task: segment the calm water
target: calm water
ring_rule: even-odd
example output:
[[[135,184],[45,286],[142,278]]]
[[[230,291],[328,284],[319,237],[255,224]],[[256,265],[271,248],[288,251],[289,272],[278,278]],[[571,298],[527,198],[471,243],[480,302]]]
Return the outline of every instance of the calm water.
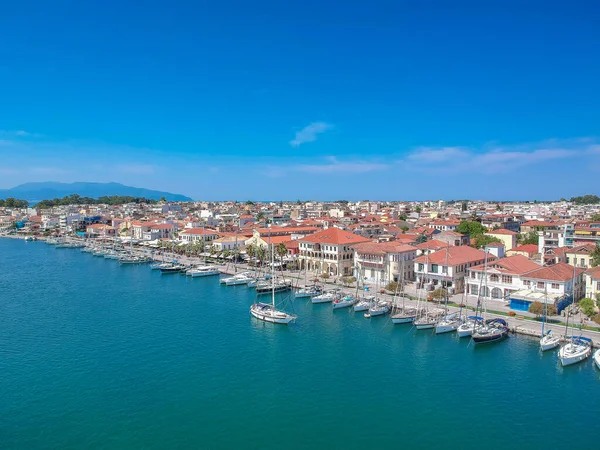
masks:
[[[415,332],[408,326],[394,326],[385,318],[368,320],[347,310],[332,311],[330,305],[313,305],[303,300],[293,302],[299,321],[289,327],[258,323],[247,312],[256,295],[244,286],[223,287],[214,279],[192,279],[178,275],[162,275],[144,266],[125,266],[70,249],[59,250],[45,244],[0,239],[0,447],[5,448],[319,448],[361,448],[383,446],[427,448],[599,448],[597,417],[600,406],[600,372],[589,362],[562,370],[555,354],[539,354],[535,340],[515,336],[501,343],[475,348],[451,335],[433,336],[428,332]]]

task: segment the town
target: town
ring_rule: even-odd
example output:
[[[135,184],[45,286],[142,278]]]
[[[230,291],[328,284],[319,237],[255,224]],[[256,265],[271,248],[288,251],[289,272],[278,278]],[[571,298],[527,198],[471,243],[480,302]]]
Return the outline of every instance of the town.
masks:
[[[89,239],[114,239],[150,249],[170,249],[174,253],[207,257],[224,262],[262,263],[273,248],[279,257],[277,266],[304,272],[329,282],[350,284],[356,282],[386,290],[400,282],[413,292],[422,289],[435,298],[467,296],[493,301],[515,314],[539,308],[539,303],[551,305],[550,311],[560,315],[569,304],[578,303],[585,324],[600,323],[598,308],[600,301],[600,206],[596,196],[588,196],[548,203],[529,202],[439,201],[413,202],[340,201],[334,202],[204,202],[172,203],[160,201],[114,204],[79,204],[79,196],[70,196],[72,204],[29,206],[12,198],[0,204],[0,233],[36,239],[51,236],[77,236]]]

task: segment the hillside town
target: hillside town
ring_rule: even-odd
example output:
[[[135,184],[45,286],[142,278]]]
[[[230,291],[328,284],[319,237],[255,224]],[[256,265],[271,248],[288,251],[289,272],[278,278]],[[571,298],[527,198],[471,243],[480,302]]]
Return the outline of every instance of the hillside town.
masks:
[[[513,311],[527,311],[535,301],[554,305],[559,313],[571,303],[591,299],[593,304],[588,316],[597,320],[597,303],[600,298],[600,205],[579,204],[565,200],[549,203],[495,203],[480,201],[440,201],[421,202],[250,202],[203,202],[171,203],[163,201],[150,203],[64,205],[48,208],[0,206],[0,233],[42,239],[49,236],[79,236],[89,239],[115,239],[150,248],[169,248],[181,253],[219,257],[224,260],[259,261],[275,249],[283,266],[333,280],[349,279],[384,287],[396,282],[435,292],[442,290],[451,295],[459,294],[502,302]]]

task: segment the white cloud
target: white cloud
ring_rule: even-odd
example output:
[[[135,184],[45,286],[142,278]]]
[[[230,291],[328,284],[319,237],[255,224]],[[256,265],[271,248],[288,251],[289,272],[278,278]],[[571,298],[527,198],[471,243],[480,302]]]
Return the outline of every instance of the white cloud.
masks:
[[[389,165],[377,162],[363,161],[339,161],[334,157],[328,157],[329,162],[326,164],[302,164],[295,167],[298,171],[316,174],[324,174],[345,173],[349,174],[364,173],[387,169]]]
[[[289,142],[292,147],[297,147],[303,144],[308,142],[312,142],[316,140],[318,135],[327,131],[334,127],[333,125],[325,122],[313,122],[296,133],[295,138]]]
[[[441,172],[453,172],[476,171],[492,174],[506,172],[521,167],[560,159],[573,158],[600,152],[600,146],[596,144],[597,138],[579,138],[562,140],[554,139],[541,142],[508,146],[497,145],[480,148],[454,147],[420,147],[408,154],[405,160],[401,162],[418,169]]]
[[[38,133],[29,132],[24,130],[0,130],[0,136],[8,137],[27,138],[35,138],[42,137],[42,135]]]

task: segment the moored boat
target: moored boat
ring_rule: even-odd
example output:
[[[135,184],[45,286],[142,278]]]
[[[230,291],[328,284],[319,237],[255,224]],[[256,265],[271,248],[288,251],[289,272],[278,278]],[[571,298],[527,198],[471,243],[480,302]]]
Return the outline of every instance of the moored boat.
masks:
[[[595,351],[593,357],[594,362],[597,368],[600,369],[600,349],[599,349]]]
[[[483,318],[478,316],[468,316],[465,322],[462,323],[457,329],[457,333],[459,337],[470,337],[475,329],[477,327],[483,322]]]
[[[557,347],[561,344],[562,340],[561,336],[552,333],[552,330],[548,330],[548,332],[541,337],[540,342],[540,347],[541,351],[546,351],[551,350]]]
[[[588,338],[580,336],[572,336],[560,347],[558,354],[562,367],[578,363],[588,358],[592,352],[592,341]]]
[[[460,318],[457,313],[453,313],[447,315],[443,317],[436,323],[435,328],[435,334],[441,334],[456,331],[462,322]]]
[[[328,303],[332,302],[337,299],[341,297],[339,293],[334,291],[331,291],[312,297],[311,301],[313,304]]]
[[[359,301],[358,297],[351,295],[345,295],[347,296],[333,300],[332,304],[332,308],[335,309],[339,309],[346,308],[350,307],[354,305]]]
[[[497,318],[487,320],[482,324],[480,326],[476,327],[471,336],[474,343],[478,344],[495,342],[503,339],[508,336],[509,328],[507,322],[503,319]]]

